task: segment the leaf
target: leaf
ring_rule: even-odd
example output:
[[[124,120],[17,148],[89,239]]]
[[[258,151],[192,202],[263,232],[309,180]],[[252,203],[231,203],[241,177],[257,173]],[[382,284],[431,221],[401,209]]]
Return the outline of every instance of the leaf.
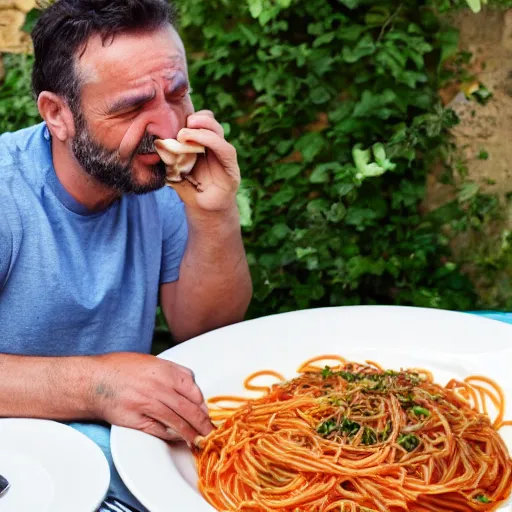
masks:
[[[218,105],[219,105],[221,109],[225,109],[226,107],[231,106],[233,107],[236,106],[236,102],[233,96],[223,91],[218,93],[216,97]]]
[[[341,3],[350,9],[354,9],[360,5],[360,0],[337,0]]]
[[[366,30],[366,27],[362,25],[352,24],[351,25],[345,26],[340,27],[340,29],[337,35],[340,39],[344,41],[355,42],[360,38],[362,33]]]
[[[295,196],[296,192],[293,186],[284,186],[277,192],[272,196],[269,202],[270,206],[276,206],[280,207],[283,206],[287,206],[292,200]]]
[[[272,181],[282,180],[286,180],[291,179],[297,176],[301,173],[303,169],[303,165],[299,163],[284,163],[277,166]]]
[[[345,62],[350,63],[354,63],[366,56],[372,55],[375,51],[376,47],[372,37],[370,34],[367,34],[361,38],[354,48],[351,48],[347,46],[344,46],[342,52],[342,57]]]
[[[458,30],[454,27],[443,27],[437,36],[437,40],[441,47],[441,56],[440,63],[442,63],[454,56],[457,52],[459,48],[459,44],[460,34]]]
[[[307,205],[307,212],[312,216],[318,215],[325,211],[329,208],[329,201],[324,198],[317,198],[319,199],[314,199],[310,201]]]
[[[323,104],[330,100],[331,96],[328,90],[324,87],[320,87],[313,89],[311,92],[311,98],[313,102],[313,103],[318,105]]]
[[[41,10],[35,8],[31,10],[26,14],[25,21],[21,29],[23,31],[27,33],[31,33],[41,14]]]
[[[371,114],[376,114],[382,116],[383,119],[389,117],[391,111],[382,108],[396,100],[396,95],[391,89],[386,89],[380,94],[375,94],[366,89],[363,93],[361,99],[354,109],[353,116],[358,117],[365,117]]]
[[[461,188],[458,194],[458,199],[461,204],[468,201],[475,197],[479,193],[480,187],[478,184],[473,182],[474,183],[465,183]]]
[[[380,26],[385,24],[391,15],[389,8],[382,6],[375,6],[370,9],[365,15],[365,23],[370,26]]]
[[[298,260],[303,259],[313,254],[316,254],[317,250],[313,247],[309,247],[305,248],[297,247],[296,249],[296,253]]]
[[[325,140],[322,134],[317,132],[308,132],[301,137],[296,143],[295,148],[303,154],[304,162],[308,163],[314,160],[319,153],[324,149],[325,145]]]
[[[326,216],[328,221],[333,223],[337,223],[341,221],[345,216],[347,211],[344,205],[340,202],[331,205],[331,207]]]
[[[251,198],[249,190],[242,185],[239,189],[236,197],[237,201],[238,208],[240,213],[240,223],[242,227],[251,227],[253,223],[252,221],[252,217]]]
[[[288,237],[291,232],[290,228],[285,224],[279,223],[273,226],[269,234],[269,236],[277,242],[279,243],[287,237]]]
[[[481,5],[481,0],[466,0],[467,3],[471,10],[475,13],[479,13],[481,11],[482,3]]]
[[[335,162],[328,162],[330,163],[325,163],[317,165],[311,174],[309,179],[311,183],[326,183],[331,180],[330,173],[337,170],[341,167],[339,163]]]
[[[263,1],[261,0],[247,0],[249,7],[250,12],[252,17],[255,18],[259,18],[263,10]]]
[[[243,24],[238,24],[238,28],[244,35],[251,46],[255,46],[258,42],[258,38],[251,29]]]
[[[347,210],[347,214],[345,218],[345,222],[349,225],[352,225],[358,227],[364,227],[368,224],[369,225],[374,223],[370,222],[382,216],[380,214],[370,208],[361,207],[353,206]]]
[[[313,45],[314,49],[325,44],[331,43],[337,33],[334,32],[329,32],[322,34],[314,40]]]

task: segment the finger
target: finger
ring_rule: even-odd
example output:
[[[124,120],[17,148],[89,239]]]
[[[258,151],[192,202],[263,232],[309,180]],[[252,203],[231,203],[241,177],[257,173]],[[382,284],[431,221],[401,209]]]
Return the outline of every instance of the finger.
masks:
[[[188,142],[194,142],[203,146],[211,150],[217,157],[221,164],[226,170],[226,171],[231,177],[236,178],[239,174],[236,151],[234,147],[211,130],[203,129],[190,129],[184,128],[179,132],[177,137],[178,141],[183,143]]]
[[[206,109],[203,109],[193,113],[189,118],[190,120],[190,117],[193,117],[197,115],[202,115],[207,116],[212,118],[216,118],[215,117],[214,113],[210,110]]]
[[[191,425],[178,414],[159,401],[155,400],[151,405],[151,409],[145,412],[146,416],[150,417],[160,423],[166,428],[167,438],[176,438],[176,434],[181,438],[190,443],[192,443],[194,440],[200,433],[194,429]]]
[[[174,389],[181,395],[187,399],[191,402],[197,405],[203,404],[205,400],[202,392],[190,375],[176,375],[174,379]]]
[[[212,131],[224,139],[224,129],[220,123],[211,115],[208,115],[204,113],[197,113],[187,119],[187,128],[194,129],[207,129]]]
[[[189,368],[180,364],[176,363],[177,362],[172,362],[172,363],[176,368],[179,371],[181,371],[190,376],[194,381],[195,377],[194,372]]]
[[[191,369],[187,367],[171,361],[164,361],[168,365],[167,370],[173,372],[173,376],[179,376],[180,380],[184,380],[186,384],[188,382],[195,383],[195,374]]]
[[[182,418],[196,431],[202,435],[206,435],[214,428],[207,413],[202,410],[199,405],[191,402],[179,393],[173,393],[160,397],[160,401],[166,406]]]
[[[183,438],[176,432],[173,429],[165,427],[164,425],[154,420],[151,420],[150,424],[142,429],[141,430],[146,433],[153,436],[157,437],[165,441],[174,442],[183,440]]]
[[[195,374],[191,369],[182,365],[172,362],[173,368],[179,374],[174,376],[175,388],[178,393],[193,403],[203,408],[203,410],[208,411],[205,402],[204,396],[201,390],[195,382]]]

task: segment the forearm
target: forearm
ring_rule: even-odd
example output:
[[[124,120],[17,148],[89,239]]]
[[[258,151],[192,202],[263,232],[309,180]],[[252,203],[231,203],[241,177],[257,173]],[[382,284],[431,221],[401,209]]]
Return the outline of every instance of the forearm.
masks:
[[[95,391],[92,377],[94,364],[92,357],[34,357],[0,354],[0,417],[27,417],[66,420],[96,419],[92,404]]]
[[[189,239],[180,271],[180,278],[177,284],[175,302],[169,314],[172,333],[179,342],[213,329],[238,322],[243,320],[252,296],[252,284],[241,234],[238,209],[234,207],[230,212],[214,212],[196,215],[194,211],[187,212],[189,227]]]

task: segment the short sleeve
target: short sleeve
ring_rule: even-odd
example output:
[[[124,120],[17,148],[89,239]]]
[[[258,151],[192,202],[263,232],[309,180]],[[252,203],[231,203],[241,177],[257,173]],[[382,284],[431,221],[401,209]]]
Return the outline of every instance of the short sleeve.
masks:
[[[160,214],[162,219],[163,229],[163,241],[160,280],[160,284],[178,281],[180,267],[185,251],[188,238],[188,228],[184,205],[174,190],[167,187],[161,193],[160,198]]]
[[[5,220],[1,218],[1,211],[0,214],[0,292],[4,287],[7,280],[11,265],[13,249],[12,233],[8,225]]]

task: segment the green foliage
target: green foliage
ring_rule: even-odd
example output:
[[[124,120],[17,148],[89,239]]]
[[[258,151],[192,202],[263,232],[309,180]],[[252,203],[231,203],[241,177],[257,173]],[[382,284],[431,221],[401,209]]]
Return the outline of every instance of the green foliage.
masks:
[[[449,247],[453,237],[468,233],[477,240],[479,230],[500,210],[495,198],[482,194],[476,185],[464,182],[455,201],[428,215],[421,214],[429,169],[446,155],[450,128],[458,121],[454,113],[441,107],[437,93],[439,86],[455,76],[442,66],[450,58],[462,77],[468,54],[458,54],[458,31],[440,21],[437,12],[465,5],[463,0],[176,0],[181,13],[180,30],[187,46],[195,109],[210,108],[223,123],[228,139],[236,146],[244,179],[238,197],[246,246],[256,291],[250,313],[252,317],[300,308],[352,304],[402,304],[467,310],[482,305],[512,307],[504,298],[512,285],[498,295],[490,293],[479,302],[458,261],[477,269],[490,282],[496,268],[512,262],[512,239],[509,232],[499,235],[499,249],[475,249],[470,255],[456,258]],[[18,129],[40,121],[30,92],[31,57],[4,56],[7,75],[0,91],[0,132]],[[166,331],[165,319],[158,311],[156,334]],[[27,30],[38,16],[32,11]],[[447,181],[454,169],[447,169]]]
[[[486,8],[502,9],[506,9],[512,7],[512,0],[436,0],[437,7],[442,12],[458,9],[471,9],[473,12],[478,13]]]
[[[333,305],[387,303],[463,309],[476,305],[472,287],[454,262],[441,226],[460,214],[458,207],[433,221],[421,217],[419,207],[424,196],[427,173],[447,138],[448,129],[457,121],[453,113],[441,108],[437,95],[442,61],[457,52],[456,31],[443,25],[427,1],[367,0],[216,0],[180,0],[181,30],[188,48],[196,108],[211,108],[230,128],[230,141],[237,147],[244,180],[243,201],[251,216],[244,224],[244,235],[256,291],[250,315],[256,316],[301,308]]]
[[[6,75],[0,88],[0,133],[17,130],[31,125],[41,120],[31,92],[31,86],[30,75],[33,61],[32,57],[23,55],[5,55],[3,58]]]

